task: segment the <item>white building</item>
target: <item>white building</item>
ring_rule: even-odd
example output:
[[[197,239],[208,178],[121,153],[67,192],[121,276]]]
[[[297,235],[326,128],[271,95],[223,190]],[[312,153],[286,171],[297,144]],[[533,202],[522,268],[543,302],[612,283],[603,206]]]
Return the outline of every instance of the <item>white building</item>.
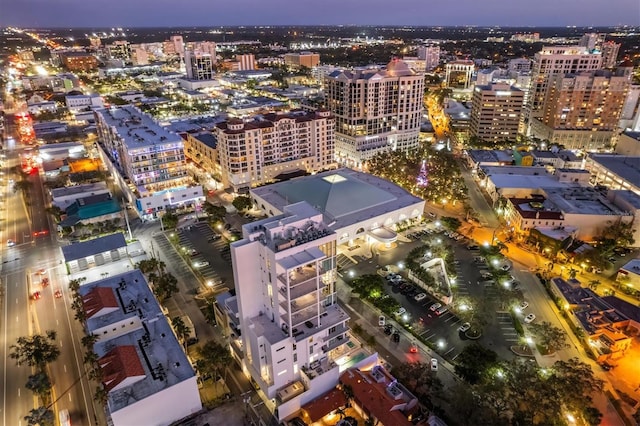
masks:
[[[407,150],[418,146],[424,90],[424,75],[415,73],[403,61],[395,59],[387,65],[386,70],[377,69],[357,70],[336,70],[325,78],[325,95],[328,107],[336,117],[336,156],[339,163],[359,167],[376,154],[392,150]]]
[[[102,385],[107,392],[107,407],[109,423],[115,426],[147,425],[152,426],[166,426],[201,410],[202,406],[199,394],[196,374],[175,335],[163,312],[150,289],[144,276],[138,269],[81,286],[79,290],[82,300],[82,307],[86,315],[87,333],[96,335],[98,339],[92,348],[98,357],[97,363],[102,371]]]
[[[79,198],[85,198],[83,197],[110,193],[105,182],[95,182],[97,183],[84,184],[50,189],[52,204],[64,211]]]
[[[104,108],[103,98],[98,94],[92,94],[90,95],[71,95],[65,96],[65,102],[68,109],[73,112],[90,108]]]
[[[237,71],[251,70],[255,70],[255,56],[252,54],[243,54],[239,55],[236,55],[235,58],[238,63],[238,67]]]
[[[530,59],[522,58],[510,59],[508,63],[508,68],[509,72],[514,73],[529,73],[531,70],[532,61]]]
[[[362,244],[390,243],[396,240],[395,225],[411,219],[421,218],[425,201],[412,195],[400,187],[388,181],[369,174],[349,169],[339,169],[252,189],[251,195],[257,207],[270,216],[282,214],[288,204],[305,201],[323,213],[325,221],[331,230],[336,232],[338,244],[352,244],[359,240]]]
[[[422,46],[418,47],[417,54],[418,58],[425,61],[425,67],[426,71],[432,71],[437,68],[440,62],[440,46]]]
[[[212,80],[216,74],[213,66],[215,62],[215,56],[210,56],[212,54],[188,49],[184,51],[186,74],[188,79],[195,80]]]
[[[614,190],[628,190],[640,195],[640,156],[613,155],[599,154],[593,154],[586,158],[585,169],[591,173],[591,183],[595,185],[602,185]]]
[[[246,122],[238,119],[233,119],[219,124],[214,131],[217,138],[217,149],[222,175],[222,182],[225,187],[231,187],[236,191],[272,181],[279,175],[301,171],[312,173],[335,167],[334,152],[334,144],[335,118],[327,111],[308,112],[299,111],[286,114],[267,114]]]
[[[454,89],[470,89],[472,84],[472,77],[476,66],[472,60],[454,60],[456,61],[448,62],[445,66],[445,83],[447,87]]]
[[[162,127],[149,116],[132,106],[125,106],[120,108],[101,109],[95,111],[97,132],[102,159],[108,170],[119,184],[126,198],[136,209],[141,218],[148,219],[158,217],[168,210],[187,207],[192,208],[204,200],[202,187],[194,183],[187,171],[182,138]]]
[[[300,202],[286,207],[282,215],[243,225],[243,239],[231,244],[232,262],[237,295],[243,352],[243,368],[252,378],[266,397],[267,406],[273,410],[280,421],[299,410],[301,406],[333,388],[338,383],[340,367],[336,362],[341,355],[341,349],[349,340],[348,315],[337,305],[336,284],[336,234],[324,223],[322,214],[306,203]]]

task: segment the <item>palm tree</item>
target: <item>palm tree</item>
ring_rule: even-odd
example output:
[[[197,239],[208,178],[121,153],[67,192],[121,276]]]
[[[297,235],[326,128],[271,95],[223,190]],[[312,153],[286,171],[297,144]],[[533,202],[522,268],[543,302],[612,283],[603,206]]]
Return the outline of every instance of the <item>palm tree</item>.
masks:
[[[38,395],[41,399],[45,398],[52,387],[52,384],[47,374],[43,372],[39,372],[29,376],[25,387],[33,392]]]
[[[8,355],[12,358],[16,360],[16,364],[20,366],[25,364],[29,366],[36,367],[43,373],[47,364],[54,361],[60,356],[60,350],[56,342],[57,333],[52,330],[48,330],[44,336],[37,334],[31,337],[19,337],[15,345],[10,346],[11,353]]]
[[[99,336],[95,334],[91,333],[93,334],[86,335],[81,338],[81,342],[83,346],[87,349],[91,349],[95,343],[99,338]]]
[[[178,338],[183,344],[186,352],[186,349],[189,336],[191,332],[191,328],[186,325],[181,317],[175,316],[177,317],[172,318],[171,322],[176,334]]]
[[[588,283],[588,287],[593,290],[596,291],[598,287],[601,283],[599,280],[595,279],[593,280],[592,280]]]
[[[105,386],[97,386],[93,397],[94,401],[98,402],[104,405],[107,401],[109,393],[104,387]]]

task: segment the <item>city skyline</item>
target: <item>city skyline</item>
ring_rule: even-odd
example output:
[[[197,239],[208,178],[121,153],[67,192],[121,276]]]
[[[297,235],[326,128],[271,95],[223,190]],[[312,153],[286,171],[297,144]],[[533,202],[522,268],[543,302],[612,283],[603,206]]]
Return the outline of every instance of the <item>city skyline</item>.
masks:
[[[61,0],[53,8],[51,3],[40,0],[2,0],[0,8],[3,12],[0,21],[1,26],[54,27],[97,27],[106,26],[129,27],[279,25],[391,25],[436,26],[471,25],[484,26],[534,26],[538,27],[640,25],[640,4],[635,0],[614,0],[598,7],[586,9],[583,2],[576,0],[557,2],[543,0],[527,4],[507,3],[502,0],[487,0],[480,9],[475,1],[463,0],[449,4],[440,4],[435,9],[428,3],[415,0],[403,0],[390,9],[388,3],[380,0],[371,0],[364,10],[358,2],[344,3],[334,0],[327,0],[314,10],[312,6],[284,0],[262,3],[249,0],[232,1],[226,0],[214,4],[201,0],[191,0],[177,15],[171,4],[147,0],[137,0],[131,3],[120,0],[111,1],[109,8],[98,8],[95,3],[88,3],[78,0]]]

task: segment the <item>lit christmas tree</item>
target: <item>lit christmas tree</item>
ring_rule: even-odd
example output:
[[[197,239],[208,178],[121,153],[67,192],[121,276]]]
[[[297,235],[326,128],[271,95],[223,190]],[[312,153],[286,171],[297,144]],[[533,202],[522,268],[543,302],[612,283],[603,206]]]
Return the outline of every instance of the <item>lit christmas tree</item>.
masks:
[[[419,173],[417,177],[417,185],[421,187],[426,187],[428,183],[428,177],[426,164],[426,160],[423,160],[422,163]]]

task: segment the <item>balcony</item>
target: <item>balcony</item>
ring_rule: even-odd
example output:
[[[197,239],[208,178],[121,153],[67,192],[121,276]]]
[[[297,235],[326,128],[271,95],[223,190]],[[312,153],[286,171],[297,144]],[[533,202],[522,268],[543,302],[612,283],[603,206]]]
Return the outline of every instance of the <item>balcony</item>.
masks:
[[[331,340],[322,346],[322,349],[324,353],[328,352],[339,347],[344,344],[345,344],[350,341],[350,339],[348,335],[341,335]]]
[[[350,329],[345,324],[345,323],[343,323],[335,327],[335,330],[329,332],[329,334],[323,338],[323,342],[328,342],[332,339],[344,334],[345,333]]]

